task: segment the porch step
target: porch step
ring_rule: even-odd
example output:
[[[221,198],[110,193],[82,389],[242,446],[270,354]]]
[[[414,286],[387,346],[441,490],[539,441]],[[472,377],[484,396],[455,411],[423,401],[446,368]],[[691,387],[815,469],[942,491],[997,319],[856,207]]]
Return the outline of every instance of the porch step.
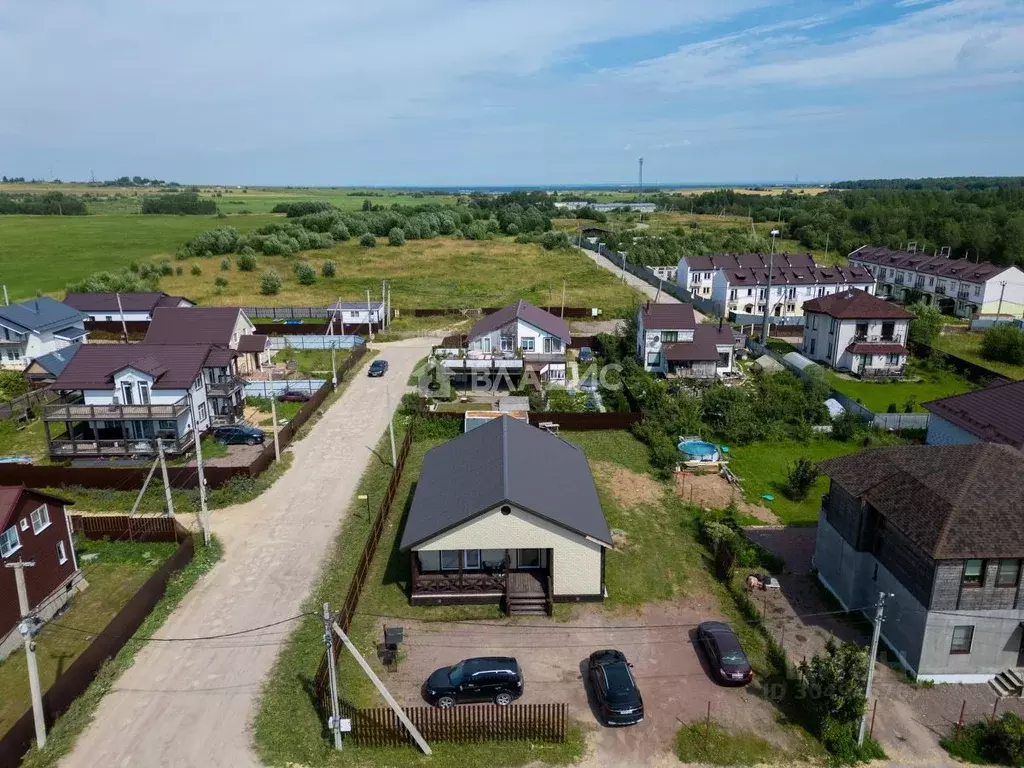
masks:
[[[509,595],[507,599],[507,607],[509,615],[547,615],[547,599],[543,596],[513,596]]]
[[[999,697],[1024,696],[1024,681],[1018,673],[1013,669],[1009,669],[996,675],[993,679],[989,681],[990,686],[996,693]]]

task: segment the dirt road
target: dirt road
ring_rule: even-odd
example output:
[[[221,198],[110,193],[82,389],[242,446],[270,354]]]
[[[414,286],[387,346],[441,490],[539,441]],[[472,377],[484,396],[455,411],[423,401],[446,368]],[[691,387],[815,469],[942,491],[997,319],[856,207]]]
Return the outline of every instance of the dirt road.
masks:
[[[366,446],[375,446],[416,362],[430,350],[430,339],[414,339],[383,345],[381,356],[391,364],[386,377],[370,379],[360,370],[344,394],[304,440],[294,444],[294,465],[271,489],[251,503],[213,513],[212,528],[224,544],[224,560],[197,585],[156,636],[184,638],[230,633],[295,617],[310,590],[327,547],[339,527],[359,479],[371,455]],[[262,682],[293,625],[288,623],[262,631],[214,641],[150,642],[100,705],[95,718],[62,765],[76,768],[144,766],[206,767],[259,765],[251,746],[250,725]],[[385,386],[389,386],[392,407],[385,401]]]
[[[657,297],[658,303],[672,303],[677,304],[681,303],[678,299],[664,291],[658,297],[658,289],[626,271],[624,277],[626,283],[654,301]],[[613,264],[606,258],[592,251],[581,248],[581,252],[589,257],[594,263],[621,278],[623,274],[623,270]],[[700,316],[697,321],[700,322]]]

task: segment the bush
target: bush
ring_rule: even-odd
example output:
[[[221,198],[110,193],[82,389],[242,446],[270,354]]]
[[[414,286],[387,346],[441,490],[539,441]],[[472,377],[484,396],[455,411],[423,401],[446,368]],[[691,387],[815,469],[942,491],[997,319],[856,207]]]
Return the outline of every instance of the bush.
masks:
[[[165,276],[170,276],[174,274],[174,268],[172,264],[168,261],[164,261],[159,263],[159,271],[160,275]]]
[[[254,271],[257,265],[257,259],[254,250],[247,246],[238,256],[236,260],[237,267],[239,271],[248,272]]]
[[[395,247],[399,247],[405,244],[406,240],[404,230],[398,227],[392,227],[388,233],[389,245]]]
[[[844,412],[833,420],[832,425],[832,437],[837,440],[846,442],[852,439],[857,432],[860,421],[858,417],[850,410],[844,410]]]
[[[218,288],[222,289],[228,286],[228,282],[227,278],[219,274],[214,280],[214,285]]]
[[[231,260],[226,257],[221,260],[220,265],[220,269],[223,271],[229,271],[231,268]]]
[[[812,461],[805,457],[799,457],[791,469],[787,477],[786,493],[792,500],[799,501],[804,500],[819,476],[819,471]]]
[[[898,409],[896,403],[892,402],[887,406],[887,413],[894,414],[898,412]]]
[[[30,386],[27,380],[23,375],[21,371],[9,370],[0,370],[0,400],[5,401],[10,400],[29,391]]]
[[[540,239],[540,243],[544,249],[549,250],[562,249],[571,247],[571,242],[568,236],[565,232],[548,231],[543,234]]]
[[[940,740],[940,745],[951,755],[967,762],[1017,766],[1024,765],[1024,720],[1012,712],[1007,712],[993,722],[986,719],[967,725],[961,729],[959,739],[948,738]]]
[[[518,225],[513,222],[508,224],[505,228],[506,233],[511,236],[515,236],[519,234],[519,229]]]
[[[281,290],[282,282],[280,275],[275,270],[267,270],[262,273],[260,283],[260,290],[262,295],[276,295]]]
[[[1008,325],[993,326],[985,332],[980,349],[981,356],[986,359],[1016,365],[1024,365],[1024,332],[1014,326]]]
[[[191,267],[190,271],[193,276],[198,276],[202,275],[202,269],[198,263],[194,263]]]
[[[295,273],[298,279],[298,282],[303,285],[312,285],[316,283],[317,277],[315,269],[309,264],[305,262],[301,262],[295,266]]]
[[[175,273],[178,277],[179,276],[183,275],[183,267],[179,265],[175,269]]]
[[[376,237],[371,233],[367,232],[360,237],[360,245],[364,247],[371,248],[376,247]]]
[[[338,222],[330,229],[330,234],[336,241],[347,241],[350,237],[350,231],[344,222]]]
[[[326,278],[332,278],[336,276],[336,262],[332,260],[325,260],[321,266],[321,275]]]

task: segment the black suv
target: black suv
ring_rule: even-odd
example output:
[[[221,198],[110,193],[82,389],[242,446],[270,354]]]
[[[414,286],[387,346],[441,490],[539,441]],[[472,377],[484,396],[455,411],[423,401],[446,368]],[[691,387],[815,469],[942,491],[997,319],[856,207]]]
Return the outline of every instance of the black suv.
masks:
[[[509,657],[480,657],[463,660],[452,666],[439,669],[430,675],[424,687],[424,696],[429,703],[443,709],[452,707],[458,703],[492,702],[504,707],[522,695],[524,686],[523,674],[516,659]]]
[[[602,650],[591,653],[588,663],[589,678],[600,709],[601,717],[607,725],[629,725],[641,722],[644,718],[643,700],[631,671],[631,666],[623,653],[617,650]]]

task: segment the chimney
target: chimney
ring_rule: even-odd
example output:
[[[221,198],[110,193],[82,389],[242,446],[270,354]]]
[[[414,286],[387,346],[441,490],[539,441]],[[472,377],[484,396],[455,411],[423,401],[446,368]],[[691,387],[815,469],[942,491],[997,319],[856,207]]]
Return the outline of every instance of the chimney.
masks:
[[[721,318],[720,316],[719,325],[719,329],[717,330],[721,331],[723,327],[724,322],[724,318]]]

